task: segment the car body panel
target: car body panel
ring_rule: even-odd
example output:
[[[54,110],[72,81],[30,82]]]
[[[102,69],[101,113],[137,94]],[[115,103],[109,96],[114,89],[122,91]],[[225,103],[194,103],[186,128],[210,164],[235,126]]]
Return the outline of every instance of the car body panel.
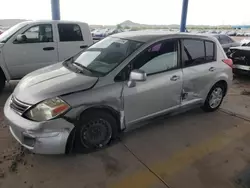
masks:
[[[134,88],[130,88],[125,84],[123,92],[124,102],[124,106],[125,118],[126,124],[134,123],[146,118],[147,117],[148,119],[151,115],[156,114],[170,108],[179,106],[181,102],[182,82],[182,73],[181,69],[169,71],[149,76],[145,82],[138,82]],[[178,75],[179,79],[175,81],[171,81],[171,78]]]
[[[44,122],[35,122],[22,117],[11,109],[9,105],[5,105],[4,110],[5,117],[9,123],[9,128],[11,133],[16,140],[22,145],[28,149],[35,153],[46,154],[61,154],[65,153],[66,146],[69,135],[73,129],[74,125],[64,119],[60,118]],[[10,104],[11,95],[7,100],[6,104]],[[30,140],[34,140],[31,144]],[[25,137],[27,140],[26,142]]]
[[[13,111],[10,107],[10,98],[5,105],[5,114],[8,120],[12,122],[12,127],[17,127],[18,133],[13,133],[15,128],[11,131],[17,141],[19,132],[26,132],[31,133],[35,137],[40,134],[44,134],[43,129],[45,127],[49,135],[50,131],[47,125],[55,123],[52,127],[55,127],[54,143],[58,145],[58,139],[63,144],[59,146],[50,145],[61,148],[56,152],[61,153],[63,147],[66,147],[67,140],[69,135],[79,118],[81,114],[87,110],[96,108],[109,110],[117,119],[118,126],[122,130],[127,130],[134,127],[135,123],[163,114],[172,112],[184,107],[192,107],[203,104],[212,86],[219,81],[225,81],[230,86],[232,79],[232,69],[221,61],[227,58],[219,42],[214,38],[201,35],[179,34],[173,34],[145,33],[141,32],[134,34],[133,33],[115,34],[114,37],[127,38],[145,43],[129,56],[119,65],[106,75],[98,78],[84,75],[73,72],[64,67],[59,63],[34,72],[26,76],[18,85],[13,94],[17,99],[30,104],[35,104],[49,98],[55,97],[59,97],[71,106],[71,109],[62,116],[54,119],[43,122],[34,122],[23,117],[17,118],[18,114]],[[136,82],[135,87],[128,87],[128,80],[122,81],[115,81],[116,75],[146,48],[155,43],[163,40],[172,39],[200,39],[212,41],[216,44],[216,61],[196,66],[185,68],[180,67],[148,76],[145,82]],[[40,151],[30,149],[39,153],[47,153],[52,152],[50,146],[46,152],[43,147]],[[33,123],[37,129],[35,130],[30,130]],[[57,121],[63,123],[62,127],[57,125]],[[20,143],[29,149],[25,143],[19,140]],[[178,76],[177,80],[172,80],[172,76]],[[20,119],[20,126],[18,123],[15,119]],[[49,142],[42,141],[45,145]],[[213,71],[208,70],[213,67]]]
[[[46,99],[51,98],[69,93],[88,89],[92,87],[96,83],[98,79],[97,77],[92,77],[70,71],[61,64],[63,63],[58,63],[33,72],[25,76],[19,83],[16,87],[13,93],[17,99],[23,102],[30,104],[36,104],[36,103]]]

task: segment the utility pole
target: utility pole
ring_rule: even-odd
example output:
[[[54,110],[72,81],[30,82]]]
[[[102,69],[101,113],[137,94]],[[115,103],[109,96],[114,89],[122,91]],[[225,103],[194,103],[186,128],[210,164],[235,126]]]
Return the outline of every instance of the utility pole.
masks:
[[[51,0],[51,6],[52,20],[60,20],[60,0]]]
[[[181,21],[180,28],[180,32],[185,32],[186,30],[186,21],[187,17],[188,5],[189,0],[183,0],[182,9]]]

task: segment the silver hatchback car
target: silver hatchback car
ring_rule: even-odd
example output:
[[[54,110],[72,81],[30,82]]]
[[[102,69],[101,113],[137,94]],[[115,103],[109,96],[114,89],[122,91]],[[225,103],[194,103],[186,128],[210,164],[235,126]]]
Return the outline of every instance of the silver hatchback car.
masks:
[[[199,106],[210,112],[218,109],[232,81],[232,60],[228,59],[217,39],[210,36],[186,34],[185,33],[169,34],[158,32],[149,33],[142,31],[135,32],[121,33],[108,37],[93,45],[83,52],[60,63],[32,72],[23,78],[5,104],[4,113],[10,124],[9,128],[12,134],[19,143],[33,152],[43,154],[61,154],[67,152],[73,148],[78,150],[87,149],[97,149],[105,146],[121,132],[133,127],[140,122],[156,116]]]

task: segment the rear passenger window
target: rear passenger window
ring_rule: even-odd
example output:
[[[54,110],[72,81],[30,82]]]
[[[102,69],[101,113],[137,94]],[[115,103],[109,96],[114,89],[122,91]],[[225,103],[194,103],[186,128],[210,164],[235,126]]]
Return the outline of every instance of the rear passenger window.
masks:
[[[83,41],[83,38],[80,26],[76,24],[58,24],[59,35],[60,39],[61,42],[76,41]]]
[[[213,42],[205,41],[206,53],[206,62],[213,61],[215,60],[215,56],[214,43]]]
[[[183,40],[184,53],[183,56],[184,66],[187,67],[201,64],[205,62],[205,48],[204,41],[202,40],[184,39],[186,40]]]

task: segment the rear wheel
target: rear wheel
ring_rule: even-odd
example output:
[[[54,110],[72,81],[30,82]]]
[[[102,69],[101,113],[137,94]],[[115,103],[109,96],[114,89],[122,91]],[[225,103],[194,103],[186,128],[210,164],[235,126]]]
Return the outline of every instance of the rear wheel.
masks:
[[[202,107],[203,110],[207,112],[211,112],[217,110],[220,106],[223,100],[225,93],[225,86],[222,84],[218,84],[214,85],[210,91],[204,104]]]
[[[94,150],[100,148],[104,147],[109,144],[109,143],[113,137],[114,139],[117,134],[117,127],[115,118],[109,113],[105,111],[99,110],[91,110],[91,111],[84,113],[81,117],[79,123],[76,128],[76,135],[75,139],[76,143],[76,147],[77,151],[80,151],[84,149]]]

